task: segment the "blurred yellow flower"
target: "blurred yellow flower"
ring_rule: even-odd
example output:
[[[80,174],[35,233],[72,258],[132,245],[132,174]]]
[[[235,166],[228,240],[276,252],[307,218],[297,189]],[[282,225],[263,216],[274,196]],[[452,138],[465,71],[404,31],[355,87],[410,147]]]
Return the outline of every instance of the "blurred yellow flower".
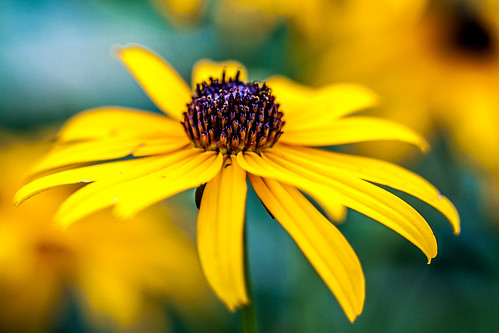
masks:
[[[169,325],[161,305],[165,300],[188,316],[187,307],[194,313],[204,311],[207,303],[203,301],[209,294],[197,260],[196,252],[192,243],[169,223],[169,217],[163,208],[156,206],[146,210],[130,221],[119,221],[106,211],[98,212],[64,231],[53,225],[52,220],[55,210],[69,193],[67,187],[45,193],[17,208],[13,207],[11,200],[27,173],[30,160],[36,159],[46,152],[45,145],[35,142],[13,143],[16,139],[2,137],[3,146],[0,150],[0,170],[3,176],[2,186],[0,190],[0,277],[0,331],[53,331],[53,324],[67,314],[70,296],[76,302],[85,319],[97,326],[133,329],[151,331],[164,331]]]
[[[71,119],[61,131],[54,149],[32,170],[35,174],[54,172],[32,181],[19,190],[14,201],[18,203],[39,192],[58,185],[77,183],[89,183],[69,197],[62,205],[55,218],[60,225],[66,226],[91,213],[113,205],[115,215],[129,217],[153,203],[187,189],[194,188],[206,183],[198,215],[197,236],[199,256],[205,276],[220,299],[232,310],[249,302],[244,279],[243,238],[247,178],[265,206],[293,238],[340,303],[351,322],[362,312],[365,293],[364,277],[356,254],[341,233],[299,192],[298,188],[316,199],[334,219],[343,219],[347,206],[369,216],[397,232],[414,244],[431,260],[437,253],[437,244],[431,228],[416,210],[395,195],[373,184],[385,185],[410,194],[436,208],[450,220],[455,232],[459,233],[459,217],[452,204],[425,180],[405,169],[382,161],[310,148],[306,146],[326,146],[378,140],[395,140],[413,144],[424,150],[428,148],[425,140],[412,130],[392,122],[365,116],[349,116],[354,112],[373,105],[377,99],[370,90],[356,84],[334,84],[316,90],[300,85],[282,77],[271,77],[264,83],[247,81],[247,72],[241,64],[233,61],[217,63],[202,59],[195,65],[192,76],[193,91],[166,62],[147,49],[137,46],[117,49],[118,57],[165,115],[116,107],[105,107],[87,111]]]
[[[279,5],[275,2],[252,0],[232,0],[241,3],[257,7],[266,13],[280,17],[291,25],[301,49],[310,49],[305,81],[320,84],[328,84],[332,82],[355,81],[369,86],[381,96],[383,103],[375,110],[376,114],[407,125],[432,140],[439,134],[450,135],[453,144],[458,147],[476,169],[489,173],[485,176],[495,188],[496,206],[499,201],[499,155],[490,153],[499,146],[499,93],[499,5],[497,1],[446,0],[442,1],[414,0],[399,1],[387,0],[376,1],[358,0],[335,2],[324,0],[311,0],[303,9],[300,1],[288,1],[288,6]],[[361,152],[393,159],[399,159],[407,155],[407,149],[391,149],[392,145],[384,145],[375,150],[371,144],[361,146]]]
[[[428,137],[444,134],[452,139],[453,146],[457,146],[478,170],[486,170],[493,181],[488,183],[495,185],[495,199],[499,200],[499,155],[491,153],[499,146],[499,120],[498,116],[499,96],[496,92],[499,88],[499,5],[493,1],[457,1],[428,2],[424,10],[412,14],[418,19],[402,23],[398,29],[386,29],[380,33],[371,33],[369,26],[362,26],[368,38],[351,39],[342,44],[331,45],[320,59],[315,69],[311,71],[310,79],[326,83],[348,79],[355,80],[367,84],[382,95],[387,104],[377,111],[387,117],[404,123],[414,129],[425,132]],[[394,21],[398,17],[382,14],[384,22]],[[372,61],[365,58],[377,59]]]

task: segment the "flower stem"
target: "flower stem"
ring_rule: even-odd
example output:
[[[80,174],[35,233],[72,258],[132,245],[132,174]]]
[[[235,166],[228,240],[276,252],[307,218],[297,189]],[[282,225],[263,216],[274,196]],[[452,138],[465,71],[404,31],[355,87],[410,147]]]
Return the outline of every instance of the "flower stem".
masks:
[[[250,276],[249,254],[248,247],[248,236],[247,227],[245,227],[245,234],[243,246],[244,264],[245,277],[247,294],[250,302],[240,310],[241,323],[242,329],[242,333],[258,333],[257,321],[255,307],[255,303]]]

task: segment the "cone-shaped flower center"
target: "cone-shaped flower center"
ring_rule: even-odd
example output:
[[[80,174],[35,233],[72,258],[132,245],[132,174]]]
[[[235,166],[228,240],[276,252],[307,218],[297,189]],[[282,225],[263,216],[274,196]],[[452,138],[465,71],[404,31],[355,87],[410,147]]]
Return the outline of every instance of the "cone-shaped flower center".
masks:
[[[221,80],[210,78],[210,82],[204,82],[198,84],[191,102],[187,106],[187,111],[183,113],[184,119],[182,123],[187,134],[195,146],[210,150],[220,151],[224,154],[236,154],[241,151],[259,151],[275,144],[282,133],[284,123],[281,119],[283,115],[279,110],[279,104],[275,104],[275,98],[266,84],[257,82],[245,83],[239,80],[239,71],[234,78],[226,79],[224,71]]]

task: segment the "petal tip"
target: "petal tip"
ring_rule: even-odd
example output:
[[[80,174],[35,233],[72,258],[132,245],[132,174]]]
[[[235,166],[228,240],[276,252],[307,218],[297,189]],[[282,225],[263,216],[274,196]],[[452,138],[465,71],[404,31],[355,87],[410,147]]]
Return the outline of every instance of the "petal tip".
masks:
[[[27,193],[27,194],[22,192],[24,187],[20,189],[19,189],[14,196],[13,201],[13,205],[16,207],[20,206],[23,203],[30,198],[38,193],[42,192],[43,191],[39,191],[35,193]]]
[[[363,310],[363,302],[359,305],[361,306],[357,309],[352,309],[352,312],[347,313],[345,310],[345,313],[348,319],[351,323],[354,323],[361,314]]]
[[[347,315],[348,320],[352,323],[356,322],[355,321],[358,317],[358,315],[356,314],[354,315]]]
[[[53,223],[52,224],[57,228],[64,231],[67,230],[68,227],[75,222],[74,219],[68,219],[68,218],[64,216],[60,216],[62,215],[58,213],[54,216],[53,221]]]
[[[431,264],[432,259],[436,257],[437,255],[437,251],[435,248],[435,251],[431,254],[429,254],[425,253],[427,257],[427,263],[428,265]]]
[[[431,148],[430,144],[429,143],[426,139],[422,138],[421,141],[418,146],[421,151],[426,154],[430,152]]]
[[[125,45],[116,45],[112,46],[111,51],[111,52],[115,57],[120,58],[122,57],[124,52],[131,50],[145,50],[147,49],[143,46],[138,44],[129,44]]]
[[[13,206],[17,207],[24,202],[23,198],[19,195],[19,191],[18,193],[17,191],[12,202],[13,204]]]

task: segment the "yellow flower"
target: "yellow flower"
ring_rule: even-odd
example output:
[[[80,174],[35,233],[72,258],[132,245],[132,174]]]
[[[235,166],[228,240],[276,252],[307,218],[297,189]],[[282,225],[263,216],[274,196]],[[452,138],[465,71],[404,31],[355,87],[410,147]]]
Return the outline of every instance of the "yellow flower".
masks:
[[[377,19],[381,22],[378,29],[374,29],[362,19],[356,28],[357,33],[349,36],[340,31],[349,31],[350,25],[344,29],[330,30],[332,36],[321,55],[316,55],[317,62],[309,76],[310,81],[319,82],[323,84],[347,79],[366,84],[374,89],[383,97],[384,105],[376,113],[405,124],[431,138],[442,133],[451,139],[452,146],[459,148],[459,155],[465,155],[471,166],[478,170],[492,190],[484,196],[487,200],[495,196],[495,202],[490,206],[494,209],[499,201],[499,154],[490,154],[499,144],[498,90],[499,86],[499,9],[497,1],[465,1],[447,0],[439,2],[420,1],[418,8],[407,6],[397,13],[381,9]],[[361,9],[350,13],[355,17],[363,18]],[[387,1],[374,4],[383,8],[388,7]],[[401,1],[399,6],[411,2]],[[359,0],[369,5],[371,1]]]
[[[128,217],[153,203],[187,189],[194,188],[206,183],[198,216],[197,233],[198,251],[205,276],[217,295],[232,310],[249,302],[245,286],[243,256],[243,234],[247,179],[268,210],[293,238],[335,296],[351,322],[361,313],[365,294],[364,276],[356,254],[343,236],[303,195],[300,190],[310,195],[335,219],[343,219],[347,207],[369,216],[397,232],[421,249],[430,261],[437,253],[437,244],[431,229],[423,217],[409,205],[393,194],[374,184],[386,185],[408,193],[435,207],[450,220],[455,232],[459,233],[459,217],[452,204],[424,179],[400,167],[381,161],[310,148],[306,146],[327,146],[377,140],[395,140],[417,145],[423,150],[427,149],[427,142],[413,131],[392,122],[365,116],[349,116],[354,112],[372,105],[377,99],[367,88],[353,84],[335,84],[316,90],[299,85],[282,77],[271,77],[265,83],[247,82],[247,73],[242,65],[233,61],[221,63],[202,60],[195,65],[192,77],[192,90],[166,62],[150,51],[138,46],[117,49],[118,57],[165,115],[116,107],[104,107],[88,111],[76,116],[61,129],[55,149],[35,168],[34,173],[58,171],[35,180],[21,188],[15,198],[16,204],[43,190],[59,185],[77,183],[89,183],[69,197],[60,208],[55,218],[60,225],[67,226],[82,217],[108,206],[113,206],[115,215]]]
[[[8,140],[11,144],[0,149],[0,170],[4,178],[0,192],[0,293],[0,331],[53,331],[53,322],[66,314],[69,294],[83,314],[83,319],[96,326],[129,328],[141,328],[147,331],[162,331],[167,328],[168,321],[158,300],[166,300],[186,315],[188,306],[194,312],[206,311],[208,303],[203,302],[209,294],[204,281],[193,244],[188,240],[170,223],[168,214],[159,206],[149,208],[130,221],[119,221],[106,211],[98,212],[64,231],[53,225],[52,218],[56,209],[70,192],[68,188],[62,188],[45,193],[15,209],[10,199],[22,183],[27,171],[27,162],[46,152],[46,146],[35,142],[11,143],[20,139],[2,137],[3,145]],[[200,305],[196,310],[192,304]]]

